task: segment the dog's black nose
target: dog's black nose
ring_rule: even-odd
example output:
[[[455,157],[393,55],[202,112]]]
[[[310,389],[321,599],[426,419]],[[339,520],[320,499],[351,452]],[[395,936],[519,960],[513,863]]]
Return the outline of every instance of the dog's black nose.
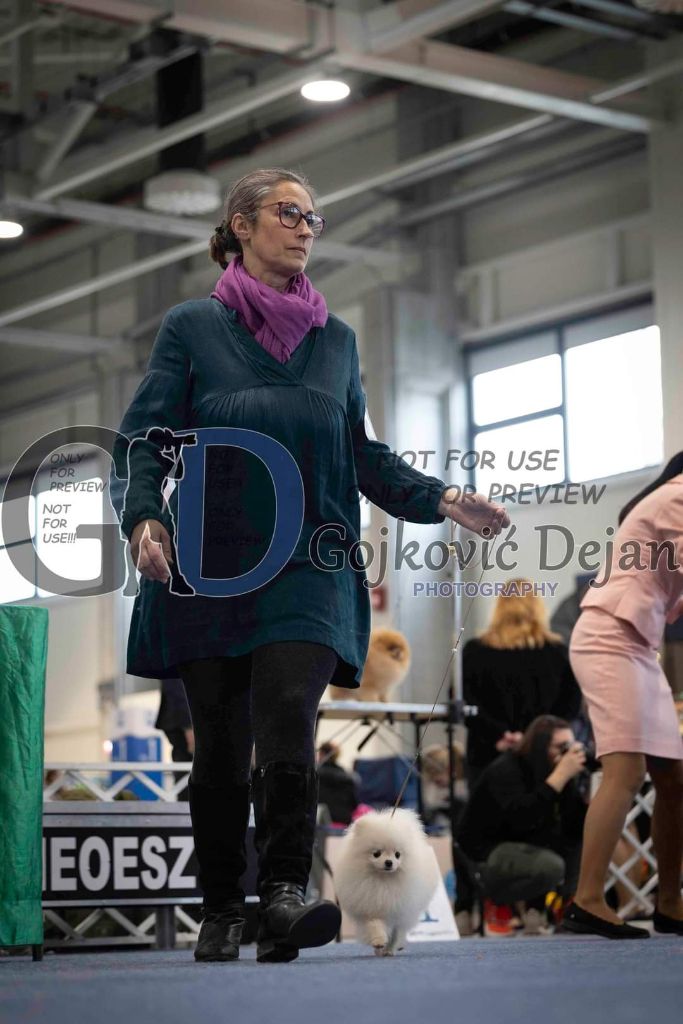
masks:
[[[390,870],[393,866],[393,862],[390,860],[385,860],[384,866],[386,870]]]

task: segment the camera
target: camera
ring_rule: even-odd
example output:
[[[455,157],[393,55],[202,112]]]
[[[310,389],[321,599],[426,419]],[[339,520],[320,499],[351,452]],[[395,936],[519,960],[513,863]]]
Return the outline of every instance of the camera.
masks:
[[[567,741],[558,747],[561,757],[565,754],[571,749],[579,749],[583,750],[584,748],[583,744],[575,741],[571,742]]]

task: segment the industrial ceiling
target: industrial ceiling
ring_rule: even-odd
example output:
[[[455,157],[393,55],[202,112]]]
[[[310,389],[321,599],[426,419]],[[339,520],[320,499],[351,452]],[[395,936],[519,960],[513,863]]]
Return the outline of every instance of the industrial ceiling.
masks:
[[[597,143],[584,159],[605,159],[644,146],[647,135],[666,124],[666,114],[647,87],[683,72],[683,60],[672,48],[683,27],[683,17],[648,11],[627,0],[394,0],[384,3],[361,0],[141,0],[11,0],[0,23],[3,94],[0,104],[4,157],[2,215],[22,221],[24,236],[3,245],[10,258],[55,231],[82,225],[163,236],[165,245],[145,258],[58,290],[44,284],[31,300],[0,309],[0,353],[22,345],[67,352],[99,350],[100,339],[55,334],[49,339],[28,328],[31,317],[206,251],[208,234],[218,217],[165,216],[143,209],[142,188],[164,154],[200,138],[204,165],[227,185],[238,162],[271,141],[303,139],[321,131],[362,133],[360,114],[386,94],[417,87],[448,98],[497,106],[510,114],[492,128],[463,136],[369,174],[356,164],[322,187],[321,203],[327,214],[334,205],[350,214],[365,209],[369,196],[386,198],[442,174],[509,152],[510,147],[580,130]],[[165,120],[160,115],[159,76],[182,68],[193,54],[201,56],[202,93],[195,112]],[[359,259],[378,266],[394,258],[371,229],[358,239],[333,230],[317,244],[316,256],[332,264]],[[346,78],[352,88],[351,100],[333,110],[307,104],[298,93],[304,82],[332,74]],[[413,218],[456,210],[485,196],[456,197],[412,210]],[[538,42],[539,60],[509,57],[511,46]],[[579,53],[581,71],[565,69],[567,55]],[[391,230],[391,205],[383,229]],[[603,67],[616,68],[608,80]],[[543,180],[542,162],[535,173]]]

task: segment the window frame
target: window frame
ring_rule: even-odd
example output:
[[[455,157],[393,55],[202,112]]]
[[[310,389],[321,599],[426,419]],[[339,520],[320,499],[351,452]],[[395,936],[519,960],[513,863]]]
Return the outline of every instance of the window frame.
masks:
[[[469,450],[475,450],[474,437],[486,431],[512,426],[558,414],[562,417],[564,453],[564,479],[557,482],[557,487],[577,483],[571,480],[569,473],[568,417],[566,400],[567,390],[567,371],[566,354],[569,349],[577,346],[566,344],[566,333],[569,328],[613,314],[626,314],[633,310],[652,308],[652,323],[656,325],[654,296],[651,294],[637,299],[610,305],[592,311],[562,318],[551,323],[536,324],[530,329],[519,329],[482,342],[468,344],[463,347],[464,364],[467,382],[466,395],[467,437]],[[524,340],[545,337],[554,333],[556,342],[554,350],[561,357],[561,404],[535,412],[482,425],[475,424],[473,408],[473,378],[472,367],[473,357],[484,350],[500,347]],[[583,484],[629,479],[659,467],[660,462],[620,473],[579,482]],[[468,483],[475,484],[476,469],[467,470]]]

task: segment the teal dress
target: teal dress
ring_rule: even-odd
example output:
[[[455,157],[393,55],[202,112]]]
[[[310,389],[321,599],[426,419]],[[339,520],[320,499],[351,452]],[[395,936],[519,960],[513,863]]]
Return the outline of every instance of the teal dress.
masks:
[[[366,437],[365,406],[355,334],[343,321],[331,313],[324,327],[313,327],[284,365],[267,352],[239,321],[237,312],[213,298],[186,301],[168,310],[151,351],[148,367],[119,428],[122,435],[114,447],[110,487],[111,500],[126,538],[143,518],[161,520],[173,539],[181,478],[167,504],[162,493],[165,478],[171,475],[167,448],[146,433],[151,426],[183,431],[205,427],[236,427],[261,432],[282,444],[296,461],[304,488],[304,517],[299,539],[287,564],[267,583],[241,596],[219,597],[174,593],[182,569],[174,558],[173,580],[163,583],[140,576],[128,637],[127,672],[154,679],[178,676],[178,663],[199,658],[242,655],[263,644],[279,641],[309,641],[331,646],[339,656],[332,684],[357,689],[368,649],[371,614],[366,572],[352,552],[360,537],[360,492],[391,515],[416,523],[443,523],[437,510],[446,483],[411,468],[383,443]],[[260,459],[235,447],[207,449],[202,548],[202,576],[224,579],[242,574],[261,560],[273,531],[275,497],[271,478]],[[309,546],[314,538],[321,541],[312,560]],[[333,532],[319,530],[326,524],[335,524]]]

